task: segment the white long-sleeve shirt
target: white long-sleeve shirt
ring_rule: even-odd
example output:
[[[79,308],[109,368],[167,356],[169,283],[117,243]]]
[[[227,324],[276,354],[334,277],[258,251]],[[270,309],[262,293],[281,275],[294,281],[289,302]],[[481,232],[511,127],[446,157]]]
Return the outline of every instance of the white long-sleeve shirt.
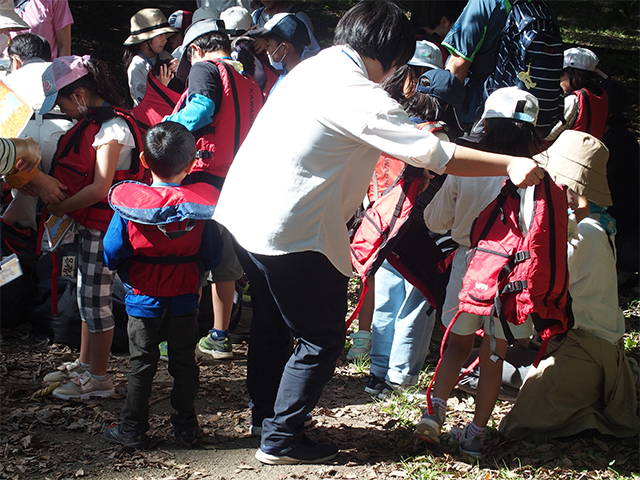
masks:
[[[364,62],[356,52],[344,46],[334,46],[303,62],[289,73],[269,98],[236,156],[227,176],[216,211],[215,219],[226,226],[244,248],[253,253],[268,255],[278,255],[295,252],[316,251],[325,255],[340,272],[347,276],[351,274],[348,231],[345,225],[364,197],[376,163],[382,150],[413,165],[441,173],[455,150],[455,144],[440,141],[429,132],[417,128],[404,111],[379,85],[369,80]]]

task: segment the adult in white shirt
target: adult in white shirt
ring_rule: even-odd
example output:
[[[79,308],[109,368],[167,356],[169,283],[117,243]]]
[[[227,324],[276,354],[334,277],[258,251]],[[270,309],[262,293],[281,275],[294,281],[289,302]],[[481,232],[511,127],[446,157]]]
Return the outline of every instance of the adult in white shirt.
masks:
[[[384,151],[412,165],[457,175],[509,175],[517,186],[538,183],[543,172],[529,159],[496,155],[455,146],[417,128],[398,104],[378,85],[413,56],[415,44],[409,20],[398,6],[384,0],[358,3],[339,21],[335,36],[336,45],[301,63],[285,78],[266,103],[231,165],[214,218],[229,229],[238,243],[237,253],[250,281],[254,306],[248,363],[248,387],[252,402],[252,422],[254,429],[261,428],[261,445],[255,456],[265,464],[318,463],[336,456],[338,446],[313,442],[304,435],[303,424],[334,371],[335,363],[344,346],[347,284],[351,269],[346,221],[352,216],[365,194],[379,155]]]

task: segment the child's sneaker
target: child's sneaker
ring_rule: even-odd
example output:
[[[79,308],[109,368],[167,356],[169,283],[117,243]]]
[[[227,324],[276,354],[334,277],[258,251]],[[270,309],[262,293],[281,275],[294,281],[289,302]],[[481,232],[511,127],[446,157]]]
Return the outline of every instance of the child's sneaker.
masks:
[[[372,333],[365,331],[360,331],[349,334],[353,344],[347,354],[347,359],[350,360],[360,359],[368,357],[371,349],[372,339]]]
[[[323,444],[317,443],[311,440],[304,434],[301,441],[297,446],[282,449],[261,445],[255,455],[256,459],[263,463],[271,465],[304,464],[313,464],[326,462],[336,457],[338,453],[338,446],[331,444]]]
[[[429,443],[434,444],[439,444],[440,442],[439,436],[444,423],[444,419],[440,417],[437,413],[433,415],[429,415],[427,410],[425,410],[420,421],[417,425],[413,433],[413,436]]]
[[[175,443],[182,446],[189,448],[195,446],[198,441],[197,434],[198,436],[198,427],[191,425],[173,425],[174,437]]]
[[[364,390],[365,392],[370,394],[375,397],[382,399],[386,398],[390,393],[394,391],[394,387],[386,382],[384,379],[373,374],[371,374]]]
[[[453,442],[458,444],[461,452],[479,460],[482,456],[484,437],[476,436],[468,436],[468,430],[471,424],[467,424],[464,428],[457,427],[453,427],[450,432],[450,436]]]
[[[198,347],[201,352],[210,354],[216,359],[233,359],[233,354],[232,345],[229,337],[225,337],[218,339],[213,339],[210,334],[201,338],[198,344]]]
[[[106,441],[113,444],[117,444],[128,447],[139,448],[146,448],[148,444],[147,439],[145,435],[136,431],[128,432],[123,431],[122,425],[114,424],[105,429],[104,434]]]
[[[44,377],[43,381],[49,383],[59,382],[63,383],[68,381],[72,378],[78,377],[89,370],[81,365],[79,359],[77,359],[73,362],[65,362],[61,365],[57,367],[57,371],[49,373]]]
[[[53,391],[52,395],[58,398],[65,399],[84,399],[92,397],[108,397],[114,394],[114,388],[112,380],[110,376],[101,381],[93,378],[91,374],[87,371],[80,376],[73,378],[68,382],[57,388]]]
[[[159,349],[160,355],[159,359],[163,361],[169,362],[168,361],[168,345],[167,341],[162,341],[159,345]]]

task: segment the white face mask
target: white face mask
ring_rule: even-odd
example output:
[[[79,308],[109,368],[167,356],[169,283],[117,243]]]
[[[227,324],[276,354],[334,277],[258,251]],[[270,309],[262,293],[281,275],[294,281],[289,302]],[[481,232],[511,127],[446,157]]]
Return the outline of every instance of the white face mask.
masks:
[[[287,54],[284,55],[279,62],[274,61],[273,57],[279,49],[283,44],[281,43],[276,49],[273,53],[273,55],[267,52],[268,57],[271,64],[275,69],[280,71],[284,71],[285,69],[282,63]]]

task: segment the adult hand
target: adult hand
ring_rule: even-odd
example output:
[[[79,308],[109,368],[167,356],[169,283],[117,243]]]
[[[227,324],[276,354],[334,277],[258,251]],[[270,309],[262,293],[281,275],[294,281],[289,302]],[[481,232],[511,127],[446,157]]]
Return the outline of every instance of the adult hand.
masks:
[[[158,77],[159,81],[165,86],[167,86],[175,74],[171,71],[169,66],[165,64],[160,66],[160,71]]]
[[[16,147],[16,156],[17,160],[15,166],[21,171],[31,172],[40,163],[41,157],[41,152],[39,143],[32,138],[28,137],[27,138],[15,139],[11,139]]]
[[[67,194],[63,191],[68,188],[58,180],[41,172],[21,190],[28,195],[32,195],[33,191],[44,203],[49,205],[58,203],[67,198]]]
[[[508,176],[514,184],[520,188],[523,188],[538,184],[544,176],[544,172],[532,159],[524,157],[511,157],[507,169]]]

